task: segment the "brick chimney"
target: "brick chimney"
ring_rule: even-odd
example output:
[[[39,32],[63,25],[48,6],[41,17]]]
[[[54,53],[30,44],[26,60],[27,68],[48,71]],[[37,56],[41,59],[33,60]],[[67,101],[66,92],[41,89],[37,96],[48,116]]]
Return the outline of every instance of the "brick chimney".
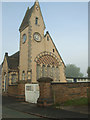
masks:
[[[6,58],[8,56],[8,52],[6,52],[5,54]]]

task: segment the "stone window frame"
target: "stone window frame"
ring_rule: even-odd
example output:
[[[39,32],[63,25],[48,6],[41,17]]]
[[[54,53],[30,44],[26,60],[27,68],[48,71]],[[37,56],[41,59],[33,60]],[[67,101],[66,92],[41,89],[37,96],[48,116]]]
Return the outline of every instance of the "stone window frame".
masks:
[[[60,80],[60,71],[59,73],[60,70],[60,67],[62,63],[61,62],[57,56],[51,52],[47,52],[45,51],[43,52],[42,52],[36,56],[37,57],[33,60],[37,63],[35,64],[39,64],[41,67],[41,76],[40,77],[48,77],[53,78],[53,74],[52,71],[53,73],[52,68],[54,66],[54,71],[55,71],[54,75],[55,75],[53,80],[59,82]],[[47,64],[43,63],[39,63],[38,60],[44,56],[47,56],[45,55],[49,55],[53,57],[55,58],[53,59],[56,59],[58,63],[58,65],[54,65],[55,64],[50,65],[52,64],[49,64],[45,63]],[[46,72],[44,76],[43,74],[43,65],[45,65],[45,70]],[[49,69],[50,73],[48,75],[48,71]],[[59,70],[59,71],[56,70],[59,69]],[[38,79],[37,76],[36,78]],[[45,76],[45,75],[46,75],[47,76]]]
[[[38,17],[36,17],[35,20],[35,25],[38,25]]]
[[[27,72],[27,80],[30,80],[31,81],[32,74],[32,70],[28,71]]]
[[[38,78],[36,79],[39,79],[41,75],[42,74],[38,72],[41,72],[41,65],[39,64],[35,65],[38,67],[36,69],[37,73],[36,71],[37,75],[36,77]]]
[[[47,68],[47,76],[50,77],[51,72],[50,68],[51,70],[50,66],[51,67],[48,63]]]
[[[53,52],[55,52],[55,49],[53,49]]]
[[[25,71],[23,69],[22,74],[22,80],[25,80]]]
[[[47,36],[47,41],[49,41],[49,36]]]
[[[44,63],[42,66],[42,77],[45,77],[45,69],[46,65]]]
[[[60,73],[57,72],[60,71],[59,68],[60,70],[59,66],[56,66],[56,81],[60,81]]]
[[[17,80],[17,77],[16,73],[12,73],[14,74],[11,74],[11,84],[15,84]]]
[[[4,72],[3,77],[3,90],[5,93],[6,89],[6,84],[7,78],[7,74],[8,73]]]

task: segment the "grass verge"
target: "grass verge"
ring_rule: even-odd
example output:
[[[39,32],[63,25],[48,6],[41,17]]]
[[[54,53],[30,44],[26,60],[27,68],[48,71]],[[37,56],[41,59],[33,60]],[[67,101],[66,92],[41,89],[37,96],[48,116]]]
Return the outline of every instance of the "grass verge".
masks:
[[[88,98],[79,98],[81,99],[77,99],[69,100],[65,102],[60,104],[58,103],[55,104],[55,107],[62,106],[77,106],[88,105]]]

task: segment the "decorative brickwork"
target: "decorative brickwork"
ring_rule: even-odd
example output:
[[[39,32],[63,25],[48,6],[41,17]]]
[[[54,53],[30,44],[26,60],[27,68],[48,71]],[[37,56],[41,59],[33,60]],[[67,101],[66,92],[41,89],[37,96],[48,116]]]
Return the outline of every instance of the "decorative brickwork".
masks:
[[[48,55],[45,55],[41,57],[37,60],[37,64],[42,64],[40,63],[44,64],[51,65],[59,66],[59,64],[57,60],[52,56]]]
[[[43,51],[45,52],[42,52],[38,55],[37,56],[35,59],[35,61],[37,64],[36,69],[37,75],[37,79],[41,78],[42,77],[49,77],[53,79],[53,81],[57,81],[60,82],[60,66],[61,64],[57,57],[53,54],[54,53]]]
[[[60,62],[56,55],[50,52],[45,51],[43,52],[42,52],[38,55],[37,56],[35,59],[35,62],[37,62],[37,64],[42,64],[40,63],[44,64],[51,65],[59,66],[60,64]]]

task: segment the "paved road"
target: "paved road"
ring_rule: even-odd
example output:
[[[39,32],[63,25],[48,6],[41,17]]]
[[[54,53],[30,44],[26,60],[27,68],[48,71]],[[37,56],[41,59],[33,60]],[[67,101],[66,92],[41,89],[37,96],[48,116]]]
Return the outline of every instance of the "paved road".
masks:
[[[14,109],[12,110],[18,111],[24,113],[26,113],[25,116],[28,112],[28,114],[38,116],[36,117],[40,117],[42,116],[47,118],[51,118],[54,119],[52,118],[56,119],[54,118],[60,119],[64,120],[63,119],[67,120],[65,119],[70,118],[84,118],[84,119],[88,118],[88,115],[82,114],[75,112],[73,112],[65,110],[52,108],[48,108],[44,107],[46,108],[41,107],[37,107],[37,105],[24,102],[17,102],[16,100],[9,97],[3,97],[2,101],[3,107],[3,109],[5,109],[5,107],[9,108],[10,109]],[[5,112],[4,112],[5,110],[3,110],[3,116]]]
[[[8,118],[8,120],[9,120],[10,117],[10,120],[11,120],[12,117],[12,119],[13,120],[13,118],[22,118],[20,119],[25,118],[24,120],[27,120],[25,119],[29,118],[29,120],[36,119],[34,120],[42,118],[41,119],[43,118],[41,117],[37,116],[26,113],[16,110],[12,108],[10,108],[8,107],[12,104],[16,104],[17,103],[18,105],[19,101],[18,103],[15,99],[8,97],[4,97],[6,96],[2,97],[2,116],[3,120],[6,118]],[[42,119],[45,120],[49,120],[45,118],[44,118]]]
[[[39,117],[38,117],[34,115],[32,115],[25,113],[14,110],[11,109],[3,106],[3,113],[2,117],[5,118],[41,118]]]

